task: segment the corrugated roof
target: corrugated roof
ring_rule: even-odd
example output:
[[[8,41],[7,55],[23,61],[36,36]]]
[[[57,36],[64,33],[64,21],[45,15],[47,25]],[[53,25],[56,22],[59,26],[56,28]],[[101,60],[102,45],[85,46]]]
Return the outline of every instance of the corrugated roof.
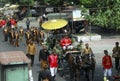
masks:
[[[5,52],[0,52],[0,64],[6,65],[15,64],[20,64],[29,63],[30,61],[27,57],[23,51],[9,51]]]

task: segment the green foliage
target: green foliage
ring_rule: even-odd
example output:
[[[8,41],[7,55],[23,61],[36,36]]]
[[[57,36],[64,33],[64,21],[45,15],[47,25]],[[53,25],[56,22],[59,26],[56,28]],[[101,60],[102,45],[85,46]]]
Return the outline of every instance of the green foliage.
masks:
[[[119,19],[120,15],[120,0],[63,0],[65,1],[61,0],[43,0],[43,2],[48,3],[53,6],[58,6],[63,5],[61,4],[65,2],[69,3],[74,2],[75,5],[79,5],[82,10],[83,13],[82,14],[86,15],[85,16],[86,19],[90,22],[95,25],[100,25],[98,26],[110,28],[120,29],[120,17]],[[21,4],[22,5],[33,5],[35,0],[3,0],[8,3],[8,2]],[[93,12],[91,13],[90,11],[90,15],[86,14],[84,14],[84,13],[88,11],[88,10],[92,10]]]
[[[83,5],[87,8],[97,7],[95,6],[97,5],[96,2],[97,4],[96,0],[79,0],[80,2],[79,6],[80,5]]]
[[[20,0],[20,3],[23,5],[33,5],[34,4],[34,0]]]
[[[88,1],[86,0],[82,0],[82,5],[83,3],[85,7],[86,4],[90,4],[88,5],[92,7],[87,9],[94,9],[94,12],[90,15],[85,16],[88,21],[95,25],[97,25],[103,27],[112,28],[116,29],[120,29],[120,17],[119,19],[120,15],[120,0],[95,0],[91,1],[93,0]],[[96,3],[96,7],[92,6],[93,3]]]
[[[46,2],[44,3],[49,3],[51,5],[55,6],[59,4],[60,0],[43,0]]]

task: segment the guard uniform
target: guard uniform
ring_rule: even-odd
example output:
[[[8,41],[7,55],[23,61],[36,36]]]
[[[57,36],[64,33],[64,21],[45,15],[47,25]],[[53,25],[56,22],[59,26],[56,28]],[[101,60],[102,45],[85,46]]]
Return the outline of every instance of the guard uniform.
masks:
[[[5,28],[3,30],[4,37],[4,41],[8,41],[8,30],[9,29]]]
[[[10,32],[10,38],[9,36],[10,40],[10,44],[14,45],[12,44],[14,44],[15,33],[12,29]]]
[[[26,31],[25,35],[26,41],[27,46],[29,44],[31,39],[31,35],[30,31]]]
[[[17,31],[15,34],[15,46],[18,47],[19,47],[19,35]]]
[[[24,31],[22,27],[19,29],[19,37],[20,41],[23,41]]]

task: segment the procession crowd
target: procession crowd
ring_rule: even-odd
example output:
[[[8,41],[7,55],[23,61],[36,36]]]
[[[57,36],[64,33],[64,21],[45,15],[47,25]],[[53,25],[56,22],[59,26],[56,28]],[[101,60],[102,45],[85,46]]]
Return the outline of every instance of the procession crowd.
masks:
[[[39,59],[42,71],[41,69],[41,73],[40,71],[39,76],[38,81],[42,81],[40,80],[47,81],[53,81],[55,80],[55,76],[56,76],[59,65],[59,55],[56,48],[53,48],[52,52],[50,53],[46,46],[44,44],[42,48],[39,52]],[[119,42],[116,42],[115,45],[115,47],[113,47],[113,54],[114,55],[110,56],[108,50],[104,50],[103,53],[105,54],[102,59],[103,75],[103,80],[106,81],[112,81],[113,79],[113,75],[115,74],[112,74],[113,62],[112,64],[113,60],[112,62],[112,57],[115,58],[115,69],[117,73],[118,74],[114,76],[115,80],[116,81],[116,78],[119,81],[120,76],[119,75],[120,66],[119,62],[120,58],[120,49]],[[88,43],[84,44],[86,45],[84,46],[82,41],[80,41],[80,44],[79,42],[77,49],[78,47],[81,52],[82,50],[82,54],[83,56],[85,55],[89,57],[90,59],[92,54],[94,57],[93,53],[94,54],[91,48]],[[61,38],[60,44],[63,50],[69,49],[69,45],[71,48],[71,43],[72,43],[70,39],[71,38],[69,38],[65,36],[62,40]],[[29,51],[27,52],[31,55],[30,57],[32,61],[32,65],[33,65],[34,57],[32,57],[35,53],[30,54],[30,51],[29,53],[30,49],[30,48],[33,49],[33,48],[29,47],[27,48]],[[32,42],[31,46],[33,44]]]
[[[27,28],[25,29],[21,26],[22,27],[17,27],[17,20],[10,18],[7,19],[9,20],[2,20],[4,21],[0,22],[0,26],[3,28],[3,32],[4,40],[5,42],[9,42],[9,44],[15,46],[15,47],[19,47],[19,43],[24,41],[25,39],[26,43],[26,47],[27,45],[26,51],[27,49],[27,54],[26,54],[31,61],[31,67],[33,66],[34,62],[34,56],[37,52],[37,48],[35,43],[36,43],[42,46],[42,48],[39,52],[39,59],[41,67],[41,72],[39,74],[38,81],[42,81],[40,80],[47,81],[55,81],[55,79],[57,72],[59,64],[58,62],[59,62],[60,55],[58,51],[54,46],[51,53],[45,44],[44,46],[43,43],[45,38],[45,34],[44,31],[37,27],[30,27],[29,29],[30,24],[30,20],[28,19],[27,18],[26,24]],[[104,81],[111,80],[112,76],[112,69],[113,67],[112,58],[115,58],[115,69],[119,75],[120,66],[119,62],[120,58],[120,49],[119,42],[117,42],[116,41],[115,46],[112,51],[114,51],[112,57],[109,54],[110,53],[106,50],[104,50],[105,57],[104,55],[102,59],[102,64],[104,72],[103,71]],[[83,42],[82,40],[81,40],[78,45],[77,48],[80,50],[78,51],[82,51],[82,54],[87,55],[89,58],[89,55],[94,54],[91,48],[87,42],[84,47]],[[63,51],[67,49],[72,49],[72,42],[70,38],[66,36],[59,41],[61,47]],[[115,78],[120,78],[120,76],[115,76]]]
[[[12,45],[16,47],[19,47],[19,42],[21,42],[25,39],[26,40],[27,50],[27,55],[31,60],[31,66],[33,66],[34,60],[34,56],[37,52],[36,44],[33,43],[36,42],[36,43],[41,45],[43,49],[41,51],[40,49],[39,55],[39,59],[42,71],[39,74],[38,81],[41,81],[43,78],[43,81],[53,81],[55,80],[55,76],[56,76],[59,64],[58,62],[59,60],[59,54],[57,53],[57,49],[53,49],[51,53],[49,51],[46,46],[42,44],[44,41],[44,32],[41,30],[35,27],[31,27],[31,28],[25,30],[25,29],[22,28],[24,27],[17,28],[13,28],[10,26],[6,26],[8,27],[4,27],[3,30],[4,40],[5,42],[9,42],[11,46]],[[112,59],[107,50],[104,50],[104,52],[105,56],[102,59],[102,64],[104,71],[104,75],[103,73],[104,79],[104,81],[107,81],[107,79],[111,80],[112,76],[112,68],[113,66]],[[120,53],[120,49],[119,42],[116,42],[116,46],[113,49],[113,55],[112,57],[115,58],[115,68],[118,73],[119,73],[120,66],[119,65]],[[70,50],[72,41],[66,36],[62,39],[61,38],[60,45],[63,50],[66,50],[68,47]],[[85,43],[85,48],[83,49],[82,41],[80,41],[80,42],[77,48],[78,48],[84,52],[84,54],[88,55],[92,53],[92,49],[90,48],[88,42],[86,45]],[[119,78],[119,76],[115,76],[115,78]],[[67,41],[64,40],[68,39],[67,40]]]
[[[119,60],[120,62],[120,49],[119,42],[115,42],[115,48],[114,46],[112,50],[113,52],[112,56],[110,56],[108,50],[104,50],[103,53],[104,54],[106,54],[100,59],[102,59],[103,75],[103,80],[105,81],[119,81],[120,79],[120,65]],[[37,81],[41,81],[41,78],[40,77],[42,77],[46,80],[44,81],[54,81],[57,71],[57,70],[59,66],[59,57],[57,51],[56,53],[56,49],[53,49],[52,53],[49,53],[49,52],[45,46],[44,46],[42,50],[40,50],[39,55],[39,62],[40,60],[42,70],[40,74],[39,73],[39,80]],[[83,55],[82,56],[86,55],[86,57],[87,55],[90,59],[92,54],[94,57],[93,52],[91,48],[87,42],[84,47],[82,42],[80,42],[78,46],[78,48],[81,48],[78,50],[81,50]],[[112,69],[114,66],[113,67],[113,62],[112,58],[116,59],[115,60],[115,68],[116,74],[113,74]],[[50,68],[50,70],[47,69]],[[64,51],[64,48],[63,49]],[[114,77],[114,80],[113,79]]]

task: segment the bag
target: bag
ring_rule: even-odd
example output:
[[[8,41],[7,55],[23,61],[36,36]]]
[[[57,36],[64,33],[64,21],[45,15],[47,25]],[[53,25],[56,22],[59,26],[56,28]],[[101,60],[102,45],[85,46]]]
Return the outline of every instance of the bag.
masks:
[[[116,54],[112,54],[112,57],[115,58],[118,56]]]
[[[30,54],[28,53],[25,55],[29,58],[30,58]]]
[[[83,65],[83,68],[89,68],[91,65],[92,64],[86,63]]]
[[[41,60],[41,68],[43,69],[47,69],[49,67],[47,61],[43,60]]]

